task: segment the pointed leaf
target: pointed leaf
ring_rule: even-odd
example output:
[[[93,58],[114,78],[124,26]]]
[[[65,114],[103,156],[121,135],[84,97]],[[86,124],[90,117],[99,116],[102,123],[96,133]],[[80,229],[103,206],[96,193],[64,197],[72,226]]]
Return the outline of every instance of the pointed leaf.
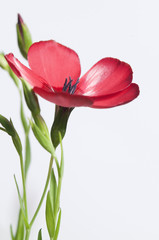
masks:
[[[59,138],[61,150],[61,156],[60,169],[60,177],[62,178],[64,170],[64,158],[63,151],[62,138],[60,131],[59,133]]]
[[[15,240],[23,240],[24,238],[24,222],[22,214],[22,212],[20,209],[19,213],[18,222],[15,238]]]
[[[17,190],[18,194],[18,195],[20,206],[22,213],[22,214],[26,227],[29,227],[29,225],[26,218],[25,214],[25,210],[24,209],[22,197],[21,197],[18,185],[16,179],[15,175],[14,174],[14,178]]]
[[[38,235],[38,240],[42,240],[42,235],[41,230],[40,228]]]
[[[46,217],[46,222],[48,231],[50,238],[54,238],[53,237],[55,233],[55,224],[54,220],[53,213],[51,205],[50,195],[50,191],[48,191],[46,203],[46,213],[45,211]]]
[[[0,124],[5,128],[1,128],[0,130],[2,130],[9,134],[12,138],[13,143],[19,155],[21,156],[22,152],[22,146],[21,141],[16,130],[15,129],[11,120],[10,118],[10,121],[6,118],[4,116],[0,115]]]
[[[14,240],[15,240],[15,238],[13,232],[12,225],[10,225],[10,231],[11,239]]]
[[[56,199],[57,189],[57,185],[56,178],[54,172],[54,170],[52,169],[50,181],[50,199],[53,212],[54,214],[55,208]]]
[[[15,130],[13,126],[10,121],[6,118],[4,116],[0,115],[0,123],[5,129],[8,134],[13,137],[15,134]]]
[[[20,101],[21,99],[20,104],[20,112],[21,120],[25,133],[29,132],[28,131],[28,129],[29,127],[27,122],[26,119],[24,112],[23,105],[22,93],[20,89],[19,93],[20,91]]]
[[[57,240],[59,232],[61,220],[61,210],[60,208],[59,212],[57,224],[54,237],[54,240]]]
[[[25,159],[25,176],[26,178],[27,174],[30,164],[31,160],[31,151],[29,137],[27,133],[25,141],[26,146]]]

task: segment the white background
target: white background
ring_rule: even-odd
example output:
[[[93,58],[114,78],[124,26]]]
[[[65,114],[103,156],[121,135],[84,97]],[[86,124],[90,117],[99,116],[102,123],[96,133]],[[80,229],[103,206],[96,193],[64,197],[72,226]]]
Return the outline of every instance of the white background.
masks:
[[[82,67],[82,74],[101,58],[109,56],[118,58],[129,63],[133,69],[135,82],[139,84],[141,92],[139,97],[134,101],[126,105],[110,109],[102,109],[78,108],[73,111],[69,120],[67,135],[64,140],[65,170],[61,201],[62,213],[62,222],[59,240],[100,240],[104,239],[111,240],[159,240],[159,156],[158,152],[159,140],[159,19],[159,6],[157,0],[110,0],[85,0],[77,1],[73,0],[17,1],[1,0],[0,29],[0,50],[6,53],[13,52],[22,62],[26,64],[25,60],[21,57],[17,46],[15,26],[18,12],[22,15],[30,30],[34,41],[53,39],[75,50],[79,55]],[[18,205],[18,200],[13,177],[14,172],[21,187],[19,160],[9,137],[3,133],[0,134],[0,239],[10,239],[9,232],[9,224],[12,223],[15,230]],[[39,145],[32,134],[32,163],[29,172],[27,186],[29,210],[29,217],[32,217],[42,192],[49,162],[49,155]],[[23,133],[19,117],[19,98],[17,90],[12,81],[4,71],[0,70],[0,113],[12,119],[22,138]],[[46,230],[44,208],[44,203],[31,233],[31,240],[36,239],[38,230],[42,227],[44,240],[49,239]],[[39,97],[43,116],[50,128],[53,120],[54,105],[44,100]]]

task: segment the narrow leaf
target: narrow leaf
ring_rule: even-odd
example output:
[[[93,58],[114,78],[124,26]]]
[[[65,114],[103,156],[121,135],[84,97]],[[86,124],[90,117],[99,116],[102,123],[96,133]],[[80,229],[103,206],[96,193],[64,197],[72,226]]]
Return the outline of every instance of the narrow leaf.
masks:
[[[25,144],[25,176],[26,178],[27,174],[30,164],[31,160],[31,150],[29,138],[28,134],[26,135]]]
[[[26,119],[24,112],[23,103],[21,90],[19,91],[20,93],[20,112],[21,120],[25,133],[29,132],[28,131],[28,129],[29,127],[27,122]]]
[[[53,212],[54,214],[55,210],[56,197],[57,193],[57,185],[56,178],[54,172],[54,170],[52,169],[50,181],[50,199]]]
[[[14,174],[14,178],[17,190],[18,194],[18,195],[20,206],[22,213],[22,214],[26,227],[29,227],[25,214],[24,206],[23,205],[23,201],[21,197],[18,185],[16,179],[15,175]]]
[[[38,240],[42,240],[42,235],[41,230],[40,228],[38,235]]]
[[[15,238],[13,232],[12,225],[10,225],[10,231],[11,239],[14,240],[15,240]]]
[[[61,208],[59,211],[58,219],[55,232],[54,239],[55,240],[57,240],[59,232],[61,220]]]
[[[59,138],[61,150],[61,156],[60,169],[60,177],[62,178],[64,170],[64,158],[63,151],[62,138],[60,131],[59,133]]]
[[[15,238],[15,240],[23,240],[24,238],[24,222],[22,212],[20,209],[19,213],[18,222]]]
[[[48,231],[50,238],[53,238],[55,231],[55,224],[54,220],[53,213],[51,205],[50,195],[50,191],[48,191],[46,203],[46,213],[45,211],[46,217],[46,222]]]

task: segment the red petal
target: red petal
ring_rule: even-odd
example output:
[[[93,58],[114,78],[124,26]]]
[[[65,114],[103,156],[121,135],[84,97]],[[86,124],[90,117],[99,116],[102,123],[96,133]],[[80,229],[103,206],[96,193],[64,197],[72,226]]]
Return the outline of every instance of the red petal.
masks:
[[[49,101],[55,103],[57,105],[65,107],[73,107],[86,106],[90,107],[92,104],[92,102],[90,98],[89,97],[81,96],[72,95],[65,93],[61,93],[47,92],[40,88],[34,88],[34,91],[38,94],[43,98],[44,98]]]
[[[99,96],[111,94],[118,92],[128,87],[132,81],[132,70],[130,66],[128,64],[117,59],[111,58],[104,58],[98,62],[80,79],[80,83],[78,85],[78,89],[75,93],[80,94],[81,93],[87,96]]]
[[[124,104],[125,104],[135,99],[139,94],[139,88],[137,84],[134,83],[129,86],[129,87],[122,91],[111,95],[100,97],[94,98],[94,101],[92,106],[90,107],[97,108],[109,108]]]
[[[62,89],[66,78],[69,78],[69,76],[75,81],[79,78],[81,70],[79,58],[77,54],[72,50],[52,40],[48,41],[43,41],[35,43],[30,47],[28,54],[28,61],[31,68],[35,73],[45,79],[50,87],[57,89],[59,88]]]
[[[19,60],[15,58],[13,54],[9,53],[11,54],[6,55],[5,57],[8,63],[12,70],[16,75],[18,78],[22,78],[32,85],[33,87],[37,86],[35,87],[43,88],[47,90],[47,88],[45,86],[45,80],[38,76],[31,70],[18,61]]]

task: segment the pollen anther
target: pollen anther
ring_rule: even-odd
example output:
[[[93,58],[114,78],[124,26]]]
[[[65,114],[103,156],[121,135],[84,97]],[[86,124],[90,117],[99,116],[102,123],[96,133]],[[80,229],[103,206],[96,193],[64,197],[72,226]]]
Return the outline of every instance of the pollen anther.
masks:
[[[77,80],[74,85],[71,85],[73,81],[70,76],[69,78],[69,82],[67,78],[66,78],[63,88],[63,92],[69,91],[68,92],[68,93],[73,94],[74,94],[75,91],[78,83],[79,83],[79,77]]]

